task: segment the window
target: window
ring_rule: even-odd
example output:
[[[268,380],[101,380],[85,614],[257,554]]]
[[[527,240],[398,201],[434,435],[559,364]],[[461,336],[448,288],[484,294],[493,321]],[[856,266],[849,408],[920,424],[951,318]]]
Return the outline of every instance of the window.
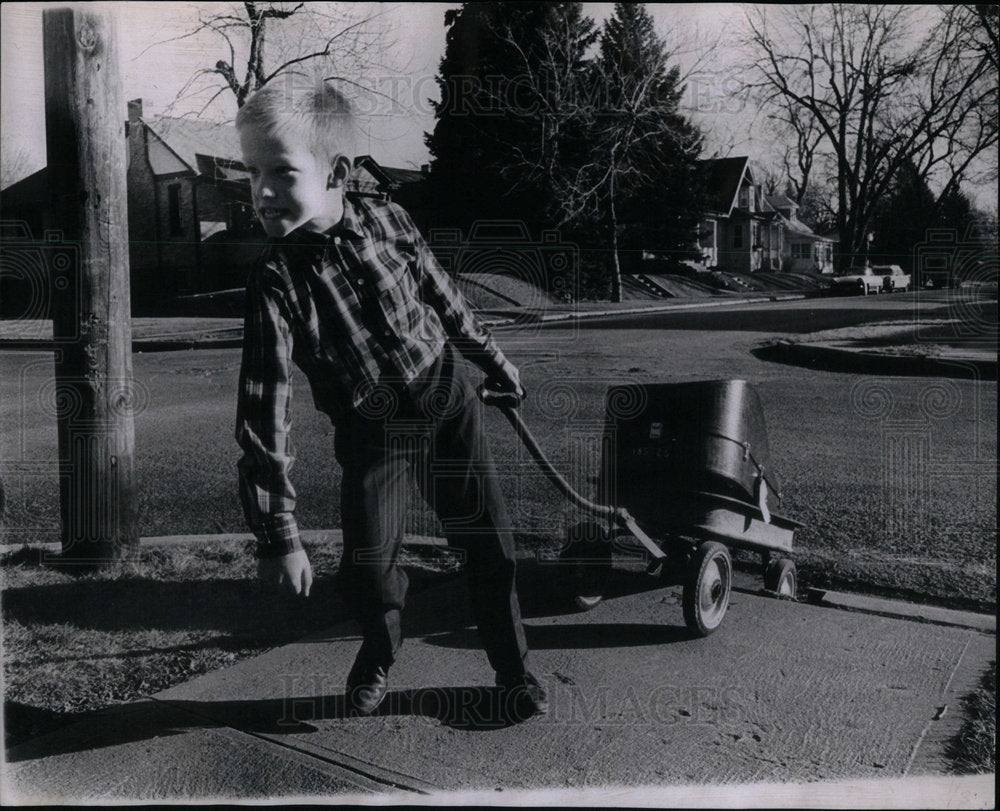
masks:
[[[810,259],[812,255],[811,247],[811,243],[791,243],[791,254],[793,258],[806,259]]]
[[[731,227],[733,228],[732,237],[732,247],[735,249],[739,249],[743,247],[743,233],[742,224],[736,223]]]
[[[168,188],[168,206],[169,228],[170,234],[174,236],[183,235],[183,229],[181,221],[180,200],[180,184],[171,184]]]
[[[253,230],[256,223],[256,220],[252,206],[244,203],[237,202],[229,204],[228,211],[229,218],[227,226],[232,232],[243,233]]]

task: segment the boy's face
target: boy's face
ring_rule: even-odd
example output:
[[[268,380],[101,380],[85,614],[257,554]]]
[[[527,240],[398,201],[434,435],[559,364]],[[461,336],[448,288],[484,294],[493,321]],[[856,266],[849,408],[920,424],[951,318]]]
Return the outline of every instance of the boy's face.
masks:
[[[254,207],[266,233],[272,237],[284,237],[298,228],[321,233],[338,223],[343,215],[342,183],[337,181],[335,165],[317,158],[293,129],[286,129],[277,133],[267,133],[252,127],[245,127],[239,132],[244,163],[250,173]]]

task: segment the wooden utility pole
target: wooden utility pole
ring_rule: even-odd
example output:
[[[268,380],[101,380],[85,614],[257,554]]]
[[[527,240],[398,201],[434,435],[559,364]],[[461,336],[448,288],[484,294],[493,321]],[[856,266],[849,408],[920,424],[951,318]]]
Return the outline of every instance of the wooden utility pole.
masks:
[[[43,11],[47,162],[56,237],[48,235],[44,249],[50,261],[55,347],[55,398],[57,407],[62,535],[62,562],[96,563],[122,557],[139,545],[135,506],[133,401],[127,219],[125,118],[114,20],[108,11],[88,11],[85,6]]]

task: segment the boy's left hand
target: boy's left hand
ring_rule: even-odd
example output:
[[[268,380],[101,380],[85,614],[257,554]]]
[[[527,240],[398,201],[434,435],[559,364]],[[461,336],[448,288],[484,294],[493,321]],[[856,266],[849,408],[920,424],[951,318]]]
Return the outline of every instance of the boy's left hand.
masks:
[[[261,581],[269,585],[306,598],[309,596],[313,580],[311,566],[305,551],[300,549],[294,552],[275,558],[263,558],[258,561],[258,576]]]

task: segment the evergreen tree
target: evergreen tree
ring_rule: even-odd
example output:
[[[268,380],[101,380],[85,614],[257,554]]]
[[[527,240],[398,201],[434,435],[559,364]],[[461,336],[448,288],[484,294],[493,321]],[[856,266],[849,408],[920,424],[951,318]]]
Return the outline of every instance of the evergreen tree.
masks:
[[[872,245],[872,261],[881,264],[898,264],[908,272],[912,271],[915,248],[927,240],[929,229],[953,229],[957,244],[968,240],[970,232],[981,218],[969,199],[957,185],[951,185],[937,197],[912,165],[908,164],[895,177],[888,195],[879,202],[872,223],[874,238]]]
[[[934,225],[935,213],[935,198],[933,192],[911,163],[906,163],[893,179],[888,195],[877,204],[871,223],[870,231],[874,236],[871,246],[871,260],[873,264],[898,264],[907,272],[911,272],[913,247],[926,238],[927,229]]]
[[[696,228],[705,203],[697,163],[702,143],[701,133],[678,111],[683,90],[678,67],[668,67],[668,56],[663,42],[656,33],[652,19],[642,3],[617,3],[602,33],[596,75],[600,88],[600,105],[594,122],[591,157],[592,173],[600,179],[594,196],[598,218],[609,241],[613,300],[621,300],[622,251],[638,259],[643,249],[655,248],[681,258],[696,242]]]
[[[582,68],[586,51],[596,38],[593,21],[583,15],[581,3],[528,2],[524,3],[474,2],[446,12],[447,40],[437,79],[442,101],[434,103],[436,126],[425,139],[433,158],[431,180],[441,220],[466,227],[478,219],[518,219],[535,226],[551,223],[552,192],[547,186],[545,168],[559,161],[567,117],[558,104],[559,96]]]
[[[956,233],[961,240],[969,228],[977,219],[977,214],[968,196],[962,192],[959,186],[951,186],[943,192],[936,202],[934,221],[935,227],[955,229]]]

